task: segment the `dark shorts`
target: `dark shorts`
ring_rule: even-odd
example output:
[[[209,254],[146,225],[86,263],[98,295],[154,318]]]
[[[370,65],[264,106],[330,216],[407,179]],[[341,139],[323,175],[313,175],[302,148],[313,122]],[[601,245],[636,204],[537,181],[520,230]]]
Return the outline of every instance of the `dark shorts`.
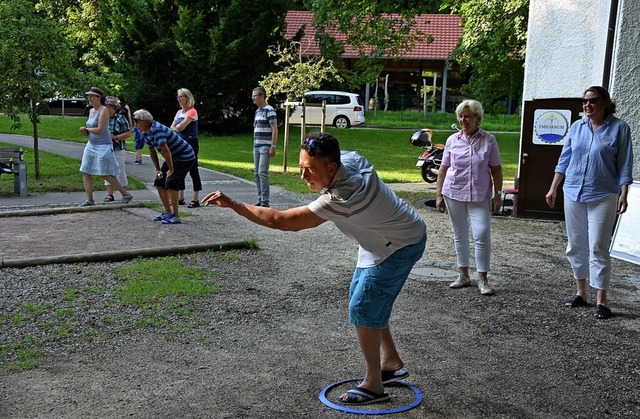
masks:
[[[195,159],[187,161],[173,161],[174,171],[171,177],[167,178],[166,174],[169,169],[168,165],[165,161],[160,169],[163,174],[163,178],[157,178],[154,182],[154,187],[161,187],[165,189],[178,190],[185,190],[185,178],[191,168],[195,163]]]

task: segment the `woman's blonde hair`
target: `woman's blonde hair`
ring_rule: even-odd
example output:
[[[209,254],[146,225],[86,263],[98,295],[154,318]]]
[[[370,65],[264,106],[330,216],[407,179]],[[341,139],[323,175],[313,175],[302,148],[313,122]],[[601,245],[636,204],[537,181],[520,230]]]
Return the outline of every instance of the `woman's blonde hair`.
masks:
[[[478,116],[479,120],[478,123],[482,123],[484,111],[481,103],[475,100],[467,99],[458,105],[455,112],[458,117],[460,113],[464,108],[468,108],[474,115]]]
[[[192,107],[195,105],[195,101],[194,97],[190,91],[188,89],[184,88],[180,88],[179,90],[178,88],[177,95],[180,96],[184,96],[188,98],[188,106]]]

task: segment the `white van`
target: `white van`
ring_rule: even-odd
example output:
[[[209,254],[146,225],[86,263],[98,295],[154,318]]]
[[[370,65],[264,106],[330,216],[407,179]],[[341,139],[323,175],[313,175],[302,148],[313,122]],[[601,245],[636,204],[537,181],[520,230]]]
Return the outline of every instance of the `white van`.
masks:
[[[325,124],[334,126],[338,128],[348,128],[355,125],[359,125],[365,123],[364,106],[358,94],[339,91],[310,91],[304,94],[306,106],[305,125],[321,125],[322,119],[322,102],[326,100],[326,109]],[[289,118],[290,124],[301,124],[301,120],[302,106],[295,106]]]

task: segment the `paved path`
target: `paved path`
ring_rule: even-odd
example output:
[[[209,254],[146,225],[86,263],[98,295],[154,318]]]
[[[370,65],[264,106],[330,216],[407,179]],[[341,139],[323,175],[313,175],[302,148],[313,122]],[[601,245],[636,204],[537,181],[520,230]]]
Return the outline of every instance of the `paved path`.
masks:
[[[260,230],[246,222],[232,212],[221,208],[204,207],[191,209],[181,207],[183,225],[165,226],[151,220],[161,210],[139,207],[142,202],[161,202],[152,183],[156,172],[149,158],[140,165],[133,165],[134,153],[128,151],[126,161],[127,174],[144,182],[147,188],[143,190],[133,190],[134,199],[130,205],[118,205],[117,201],[110,203],[102,203],[103,192],[94,193],[97,205],[89,208],[76,208],[77,204],[85,200],[84,191],[57,193],[29,193],[25,199],[18,196],[0,198],[0,240],[12,240],[15,245],[0,250],[0,265],[7,261],[17,261],[39,264],[42,257],[83,256],[88,261],[99,258],[101,253],[118,252],[133,252],[161,248],[170,249],[179,245],[198,247],[203,244],[222,244],[235,243],[253,239],[265,239],[265,229]],[[256,187],[253,182],[207,169],[200,168],[204,194],[216,190],[221,190],[238,200],[253,203],[257,197]],[[39,150],[81,160],[84,144],[50,139],[39,139]],[[301,205],[310,201],[274,186],[271,193],[272,206],[279,208],[288,208]],[[0,134],[0,142],[29,147],[33,147],[33,139],[27,136]],[[190,198],[191,180],[187,176],[187,198]],[[78,172],[78,185],[82,185],[81,176]],[[46,165],[46,159],[40,162]]]

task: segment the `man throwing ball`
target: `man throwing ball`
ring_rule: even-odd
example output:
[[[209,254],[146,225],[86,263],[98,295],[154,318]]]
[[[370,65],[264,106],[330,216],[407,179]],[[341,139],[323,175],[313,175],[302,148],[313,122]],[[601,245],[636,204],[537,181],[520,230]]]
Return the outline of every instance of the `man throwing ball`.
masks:
[[[230,208],[240,215],[257,224],[285,231],[297,231],[315,227],[330,220],[347,236],[359,244],[358,262],[352,278],[349,294],[349,322],[354,325],[366,366],[365,379],[357,386],[338,397],[339,403],[355,405],[387,401],[390,397],[384,390],[384,384],[405,378],[409,375],[396,349],[389,327],[389,320],[394,302],[414,265],[422,257],[426,242],[426,225],[417,212],[397,197],[393,191],[379,179],[372,165],[356,152],[341,151],[337,140],[331,134],[312,132],[301,146],[299,161],[301,177],[312,191],[321,191],[322,195],[308,205],[285,210],[256,206],[236,201],[219,191],[208,194],[203,200],[203,204]]]

